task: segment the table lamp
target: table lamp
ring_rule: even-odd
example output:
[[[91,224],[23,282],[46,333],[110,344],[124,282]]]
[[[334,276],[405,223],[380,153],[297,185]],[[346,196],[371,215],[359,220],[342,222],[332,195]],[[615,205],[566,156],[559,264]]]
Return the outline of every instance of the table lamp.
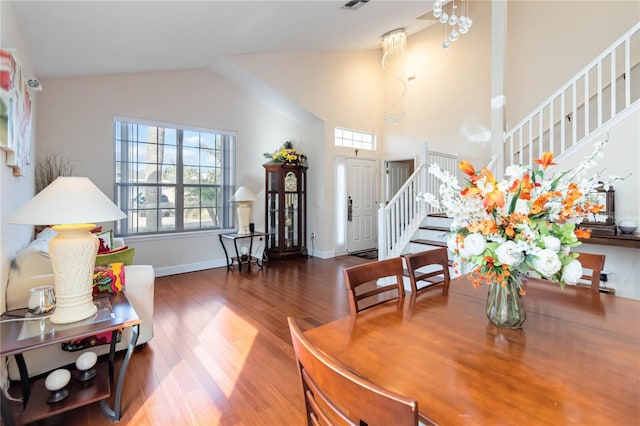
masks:
[[[250,230],[251,202],[258,200],[257,199],[256,195],[244,186],[240,186],[237,190],[231,200],[232,202],[236,202],[237,206],[238,226],[238,235],[248,235],[252,232]]]
[[[95,226],[94,222],[107,222],[127,217],[105,194],[86,177],[59,177],[10,217],[9,223],[36,225],[52,225],[58,235],[49,241],[49,254],[52,264],[56,302],[56,308],[50,319],[54,323],[61,324],[75,322],[92,316],[97,310],[92,297],[93,274],[99,243],[98,238],[90,232]]]

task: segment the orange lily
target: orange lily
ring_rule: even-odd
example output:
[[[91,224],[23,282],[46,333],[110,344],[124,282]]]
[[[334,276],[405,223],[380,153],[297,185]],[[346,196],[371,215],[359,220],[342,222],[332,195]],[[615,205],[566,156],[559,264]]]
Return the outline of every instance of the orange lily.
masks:
[[[503,193],[499,191],[494,176],[490,170],[485,167],[481,171],[481,176],[484,177],[486,182],[492,185],[493,191],[485,195],[483,202],[484,207],[488,209],[495,205],[495,206],[499,207],[503,207],[505,203],[504,197]]]
[[[465,160],[464,160],[459,163],[459,169],[466,174],[470,176],[471,176],[475,175],[476,171],[471,163]]]
[[[576,228],[574,232],[577,238],[580,238],[585,239],[590,238],[591,234],[591,230],[590,229],[580,228]]]
[[[554,154],[551,152],[544,152],[541,158],[539,159],[533,159],[534,162],[541,165],[543,169],[545,169],[550,165],[556,165],[557,163],[552,162],[553,156]]]

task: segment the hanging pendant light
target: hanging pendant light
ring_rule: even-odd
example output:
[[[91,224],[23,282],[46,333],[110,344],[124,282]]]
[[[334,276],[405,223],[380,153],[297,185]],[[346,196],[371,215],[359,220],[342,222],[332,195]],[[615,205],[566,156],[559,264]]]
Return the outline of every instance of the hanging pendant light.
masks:
[[[468,0],[458,0],[457,5],[455,0],[449,2],[441,0],[437,0],[433,3],[432,10],[432,14],[441,24],[445,25],[445,36],[441,47],[445,50],[450,48],[452,42],[459,40],[460,36],[468,33],[473,23],[472,19],[468,15]]]

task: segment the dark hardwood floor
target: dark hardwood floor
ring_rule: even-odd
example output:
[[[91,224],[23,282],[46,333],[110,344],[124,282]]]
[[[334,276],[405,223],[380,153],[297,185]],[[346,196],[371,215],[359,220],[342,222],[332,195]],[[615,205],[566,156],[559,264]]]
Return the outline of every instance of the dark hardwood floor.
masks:
[[[155,285],[154,338],[145,347],[137,349],[131,360],[123,394],[123,416],[119,424],[128,425],[306,425],[301,389],[290,340],[286,317],[294,316],[305,330],[349,314],[348,300],[342,276],[342,268],[370,261],[352,256],[324,260],[313,258],[268,263],[262,271],[254,266],[250,272],[221,268],[157,278]],[[43,425],[105,425],[114,424],[101,414],[100,406],[96,403],[46,420]],[[116,362],[121,363],[122,353]]]

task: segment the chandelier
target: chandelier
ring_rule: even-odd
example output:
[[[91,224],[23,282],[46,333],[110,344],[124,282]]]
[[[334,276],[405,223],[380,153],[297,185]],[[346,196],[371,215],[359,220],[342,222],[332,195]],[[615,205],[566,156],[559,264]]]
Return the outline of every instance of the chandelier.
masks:
[[[402,101],[407,89],[405,78],[405,52],[407,39],[405,29],[402,28],[391,31],[383,35],[382,46],[383,53],[382,62],[382,68],[395,82],[396,91],[392,105],[385,114],[384,119],[387,124],[393,126],[397,125],[406,118],[402,106]]]
[[[449,49],[451,43],[457,41],[462,34],[467,34],[473,23],[472,19],[468,16],[468,0],[458,0],[457,5],[455,0],[449,2],[441,0],[436,0],[433,4],[432,12],[434,17],[438,19],[440,23],[445,25],[445,37],[441,47],[445,50]]]

